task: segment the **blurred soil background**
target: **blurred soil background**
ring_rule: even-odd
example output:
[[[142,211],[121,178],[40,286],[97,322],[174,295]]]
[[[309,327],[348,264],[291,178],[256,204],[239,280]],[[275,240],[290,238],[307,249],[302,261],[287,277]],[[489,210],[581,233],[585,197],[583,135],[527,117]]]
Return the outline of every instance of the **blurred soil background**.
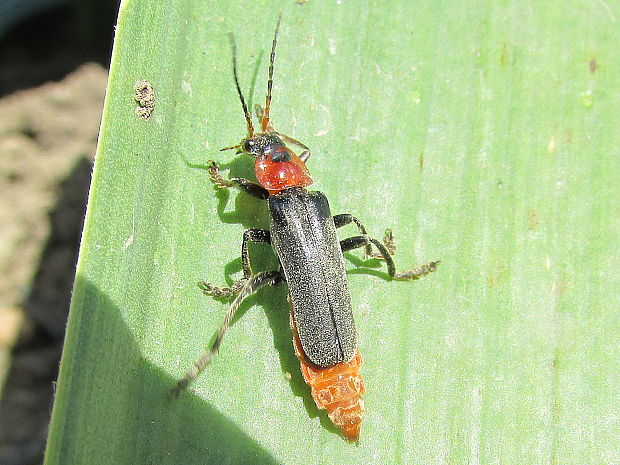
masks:
[[[42,462],[69,304],[75,265],[102,108],[118,0],[0,0],[0,275],[0,465],[34,465]]]

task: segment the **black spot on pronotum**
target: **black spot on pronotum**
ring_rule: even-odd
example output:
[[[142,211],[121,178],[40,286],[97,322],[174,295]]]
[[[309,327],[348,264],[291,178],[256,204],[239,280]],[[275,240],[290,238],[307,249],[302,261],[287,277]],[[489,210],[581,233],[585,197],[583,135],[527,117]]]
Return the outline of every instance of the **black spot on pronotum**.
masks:
[[[147,120],[150,118],[155,106],[155,93],[152,84],[146,80],[141,80],[134,85],[134,100],[139,104],[135,107],[134,112],[139,119]]]

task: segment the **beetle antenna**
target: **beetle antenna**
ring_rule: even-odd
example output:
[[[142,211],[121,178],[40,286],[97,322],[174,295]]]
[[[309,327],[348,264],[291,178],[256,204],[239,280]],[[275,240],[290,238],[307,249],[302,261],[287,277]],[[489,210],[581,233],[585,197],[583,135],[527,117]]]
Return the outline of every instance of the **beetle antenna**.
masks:
[[[231,42],[232,50],[233,72],[235,84],[238,93],[243,109],[245,118],[247,123],[249,138],[252,138],[254,135],[254,129],[248,109],[240,87],[239,82],[237,70],[237,49],[235,39],[232,33],[229,36]],[[231,148],[235,148],[238,146],[230,147]]]
[[[262,128],[263,132],[266,131],[269,125],[270,115],[270,107],[272,95],[273,77],[274,66],[275,56],[275,52],[280,25],[282,17],[282,13],[280,13],[275,30],[272,45],[270,59],[269,72],[269,76],[267,86],[267,91],[265,108],[262,119]]]

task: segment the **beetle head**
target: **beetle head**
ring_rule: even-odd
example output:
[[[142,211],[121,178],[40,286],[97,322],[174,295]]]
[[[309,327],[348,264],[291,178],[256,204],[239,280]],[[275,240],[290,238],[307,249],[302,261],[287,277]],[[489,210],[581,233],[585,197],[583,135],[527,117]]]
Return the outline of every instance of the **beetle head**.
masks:
[[[264,133],[258,134],[251,138],[244,139],[241,143],[241,151],[255,157],[272,152],[279,152],[278,148],[284,147],[284,143],[277,134],[272,132],[273,133]]]

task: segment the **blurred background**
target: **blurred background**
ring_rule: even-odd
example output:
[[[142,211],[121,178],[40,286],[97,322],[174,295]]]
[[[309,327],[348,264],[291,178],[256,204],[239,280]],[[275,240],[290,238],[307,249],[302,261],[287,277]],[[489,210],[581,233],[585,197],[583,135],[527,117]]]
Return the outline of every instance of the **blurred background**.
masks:
[[[42,463],[55,382],[61,353],[75,265],[106,85],[118,0],[0,0],[0,276],[0,465],[26,465]]]

